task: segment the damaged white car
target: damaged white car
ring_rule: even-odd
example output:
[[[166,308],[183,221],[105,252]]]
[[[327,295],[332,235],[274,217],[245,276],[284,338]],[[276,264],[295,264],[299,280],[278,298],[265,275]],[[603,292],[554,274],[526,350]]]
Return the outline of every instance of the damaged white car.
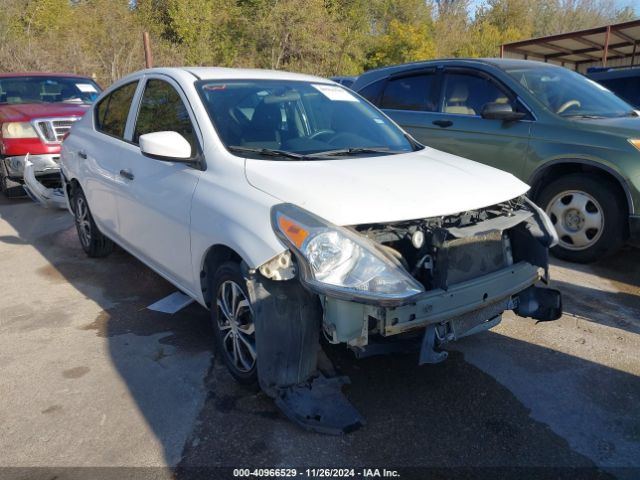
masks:
[[[61,162],[67,196],[84,250],[91,256],[106,256],[116,242],[211,311],[218,352],[234,377],[241,382],[258,382],[288,417],[309,429],[332,433],[355,429],[364,421],[341,393],[342,378],[329,378],[317,369],[320,335],[333,343],[342,343],[361,356],[407,349],[410,344],[418,345],[420,363],[435,363],[446,359],[445,343],[496,326],[505,310],[541,320],[556,320],[562,312],[560,292],[536,284],[548,282],[548,248],[558,240],[547,216],[524,196],[529,187],[508,173],[420,145],[382,113],[358,95],[325,79],[282,72],[209,68],[148,69],[122,79],[102,94],[90,113],[77,122],[63,145]]]

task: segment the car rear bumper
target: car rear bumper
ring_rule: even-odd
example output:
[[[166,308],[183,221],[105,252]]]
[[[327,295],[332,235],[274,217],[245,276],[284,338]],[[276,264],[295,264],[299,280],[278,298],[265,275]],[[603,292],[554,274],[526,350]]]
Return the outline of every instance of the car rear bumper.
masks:
[[[59,154],[36,154],[29,155],[29,159],[33,164],[35,177],[45,177],[50,176],[53,178],[58,178],[60,173]],[[24,165],[25,155],[19,156],[9,156],[1,159],[4,165],[4,170],[7,174],[8,178],[14,181],[23,181],[24,173]]]

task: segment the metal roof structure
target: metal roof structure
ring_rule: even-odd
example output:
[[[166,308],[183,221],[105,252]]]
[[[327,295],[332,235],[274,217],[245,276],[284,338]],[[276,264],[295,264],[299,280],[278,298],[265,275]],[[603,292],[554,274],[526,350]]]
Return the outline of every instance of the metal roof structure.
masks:
[[[576,70],[583,70],[588,67],[595,66],[633,66],[636,61],[636,54],[640,54],[638,47],[640,40],[640,20],[630,21],[577,31],[536,38],[503,44],[500,48],[500,57],[519,58],[541,60],[572,67]]]

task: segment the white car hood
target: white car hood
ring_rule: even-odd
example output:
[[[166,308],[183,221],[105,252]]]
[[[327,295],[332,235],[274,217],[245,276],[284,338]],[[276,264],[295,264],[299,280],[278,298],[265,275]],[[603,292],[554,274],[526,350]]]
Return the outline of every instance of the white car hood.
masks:
[[[488,206],[520,196],[530,189],[527,185],[509,173],[475,162],[430,148],[421,151],[402,154],[371,157],[344,158],[338,157],[334,160],[300,161],[286,161],[246,159],[245,169],[248,182],[253,186],[285,202],[297,205],[337,225],[350,225],[391,222],[448,215]]]

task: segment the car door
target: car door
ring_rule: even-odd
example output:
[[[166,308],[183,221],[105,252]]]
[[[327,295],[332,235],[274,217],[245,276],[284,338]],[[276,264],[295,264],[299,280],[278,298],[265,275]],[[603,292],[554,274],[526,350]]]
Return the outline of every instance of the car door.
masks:
[[[83,189],[93,216],[102,232],[115,240],[119,240],[116,198],[119,184],[121,180],[119,173],[121,160],[124,153],[132,148],[124,140],[125,131],[130,109],[138,83],[137,80],[119,87],[100,100],[94,110],[93,127],[78,129],[78,135],[73,136],[72,141],[77,143],[74,155],[78,156],[79,163],[82,167],[82,175]]]
[[[437,127],[429,132],[429,136],[420,140],[435,148],[483,163],[518,175],[522,175],[528,147],[532,117],[529,111],[521,104],[516,95],[491,76],[483,71],[465,68],[446,68],[443,73],[438,113],[432,115],[432,123]],[[509,121],[482,118],[481,113],[484,106],[493,102],[510,104],[514,110],[527,113],[523,120]]]
[[[412,71],[393,76],[386,81],[378,99],[374,99],[373,103],[378,104],[383,111],[415,138],[426,145],[430,145],[431,131],[436,128],[433,122],[438,119],[437,112],[437,98],[439,87],[438,77],[435,69]],[[366,99],[366,91],[362,92]]]
[[[195,118],[179,85],[170,78],[162,76],[148,76],[137,98],[137,111],[135,115],[135,123],[128,134],[131,145],[135,146],[135,153],[126,155],[122,160],[121,170],[123,185],[118,201],[120,235],[130,250],[172,281],[188,290],[194,284],[190,253],[190,214],[192,197],[202,171],[194,164],[158,160],[144,156],[137,145],[141,134],[163,131],[176,131],[189,141],[194,157],[202,155],[200,135]]]

